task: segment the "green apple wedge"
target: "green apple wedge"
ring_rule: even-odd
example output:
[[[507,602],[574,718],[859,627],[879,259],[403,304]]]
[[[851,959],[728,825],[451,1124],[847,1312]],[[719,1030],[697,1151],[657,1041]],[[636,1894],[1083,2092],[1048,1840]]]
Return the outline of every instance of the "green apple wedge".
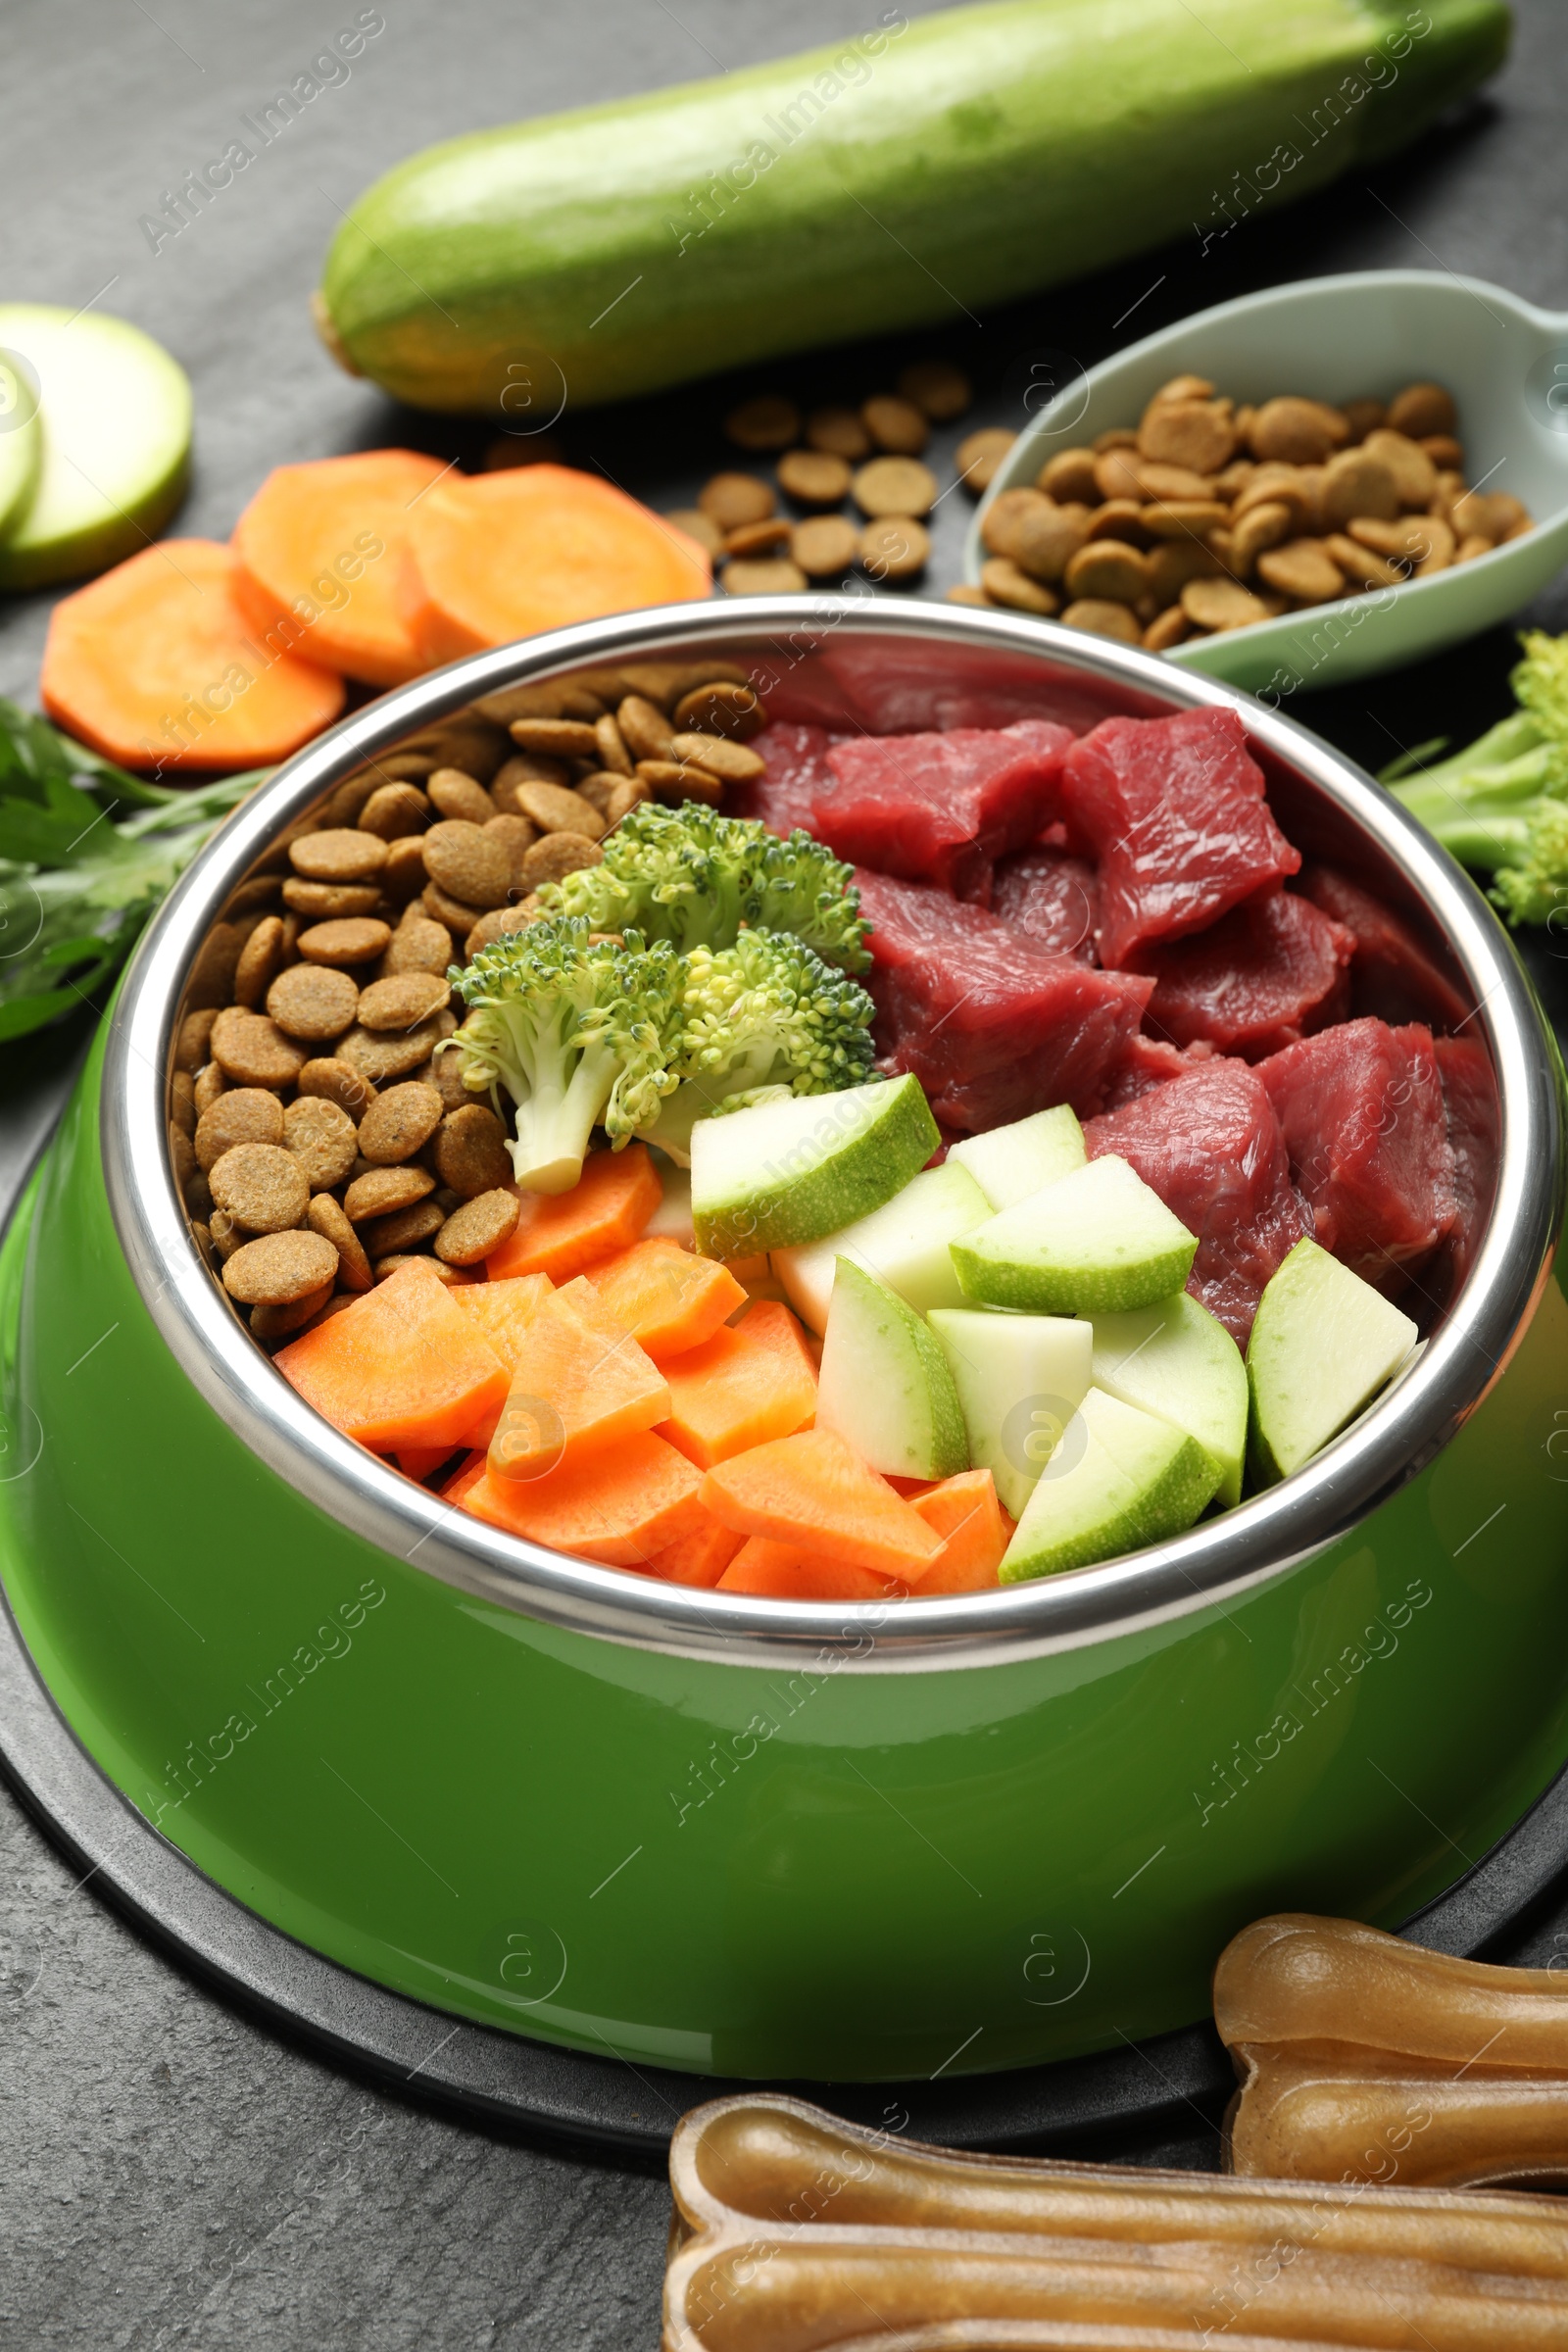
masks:
[[[1308,1238],[1294,1246],[1264,1289],[1249,1344],[1247,1366],[1250,1394],[1250,1463],[1255,1484],[1270,1486],[1303,1465],[1361,1411],[1403,1364],[1418,1341],[1418,1326],[1362,1279]]]
[[[1001,1582],[1015,1583],[1093,1564],[1169,1538],[1189,1528],[1217,1490],[1219,1469],[1202,1446],[1170,1423],[1091,1387],[1033,1492],[1000,1568]]]
[[[1121,1156],[1108,1154],[1096,1158],[1001,1213],[953,1245],[954,1261],[965,1296],[985,1303],[1044,1313],[1093,1315],[1143,1306],[1182,1289],[1198,1247],[1196,1239]]]
[[[1063,1433],[1088,1393],[1092,1376],[1092,1330],[1088,1322],[1067,1318],[937,1308],[927,1318],[947,1355],[963,1416],[973,1467],[991,1469],[1000,1500],[1012,1517],[1019,1518]]]
[[[891,1200],[924,1164],[941,1143],[940,1133],[917,1079],[907,1075],[828,1094],[786,1098],[701,1120],[693,1128],[691,1173],[693,1219],[697,1249],[706,1255],[727,1259],[812,1242],[858,1220]]]
[[[850,1257],[839,1259],[824,1335],[814,1426],[839,1434],[871,1467],[886,1475],[941,1480],[971,1467],[964,1423],[947,1355],[926,1322],[902,1298]]]
[[[1082,1126],[1070,1106],[1060,1105],[1035,1113],[1026,1119],[965,1139],[951,1148],[945,1165],[960,1164],[974,1177],[994,1212],[1008,1208],[1087,1162]]]
[[[29,589],[101,571],[149,543],[167,522],[183,494],[191,446],[192,395],[186,374],[159,344],[127,321],[91,311],[74,314],[50,305],[0,303],[0,357],[23,361],[38,384],[42,445],[36,477],[0,532],[0,589]]]
[[[826,1329],[837,1259],[846,1256],[869,1270],[917,1311],[961,1303],[962,1297],[949,1244],[990,1218],[992,1207],[972,1175],[950,1158],[942,1166],[915,1174],[893,1199],[867,1216],[821,1241],[773,1252],[773,1267],[793,1306],[810,1328],[820,1334]]]
[[[1229,1332],[1197,1300],[1182,1291],[1151,1305],[1115,1314],[1096,1315],[1093,1326],[1093,1376],[1095,1385],[1122,1401],[1163,1418],[1193,1437],[1213,1458],[1220,1473],[1218,1499],[1228,1508],[1240,1499],[1248,1431],[1249,1388],[1245,1360]]]

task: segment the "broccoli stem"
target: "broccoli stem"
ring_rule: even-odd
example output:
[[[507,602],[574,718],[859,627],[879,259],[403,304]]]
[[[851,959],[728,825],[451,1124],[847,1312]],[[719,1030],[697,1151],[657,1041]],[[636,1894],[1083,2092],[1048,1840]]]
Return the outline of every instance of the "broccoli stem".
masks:
[[[528,1190],[555,1196],[570,1190],[579,1180],[593,1128],[602,1116],[622,1062],[613,1046],[606,1043],[590,1045],[579,1054],[566,1084],[561,1084],[564,1056],[541,1054],[530,1071],[532,1084],[526,1101],[517,1106],[515,1140],[509,1144],[516,1183]]]

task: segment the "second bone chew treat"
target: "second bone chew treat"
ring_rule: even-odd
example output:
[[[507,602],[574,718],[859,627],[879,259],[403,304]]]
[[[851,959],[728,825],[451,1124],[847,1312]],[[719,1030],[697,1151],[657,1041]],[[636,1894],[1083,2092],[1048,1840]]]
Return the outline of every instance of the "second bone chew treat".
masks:
[[[1283,1914],[1251,1924],[1222,1953],[1214,1978],[1214,2017],[1244,2083],[1227,2117],[1227,2161],[1235,2174],[1327,2180],[1376,2180],[1451,2187],[1568,2179],[1568,1980],[1552,1972],[1474,1963],[1428,1950],[1355,1922]]]
[[[1271,2180],[1262,2182],[1132,2168],[957,2155],[858,2128],[791,2098],[767,2095],[715,2101],[684,2117],[671,2140],[670,2175],[675,2210],[665,2285],[663,2352],[987,2352],[1052,2346],[1058,2352],[1173,2352],[1202,2342],[1244,2352],[1290,2346],[1399,2347],[1418,2352],[1541,2352],[1568,2341],[1568,2213],[1552,2198]]]

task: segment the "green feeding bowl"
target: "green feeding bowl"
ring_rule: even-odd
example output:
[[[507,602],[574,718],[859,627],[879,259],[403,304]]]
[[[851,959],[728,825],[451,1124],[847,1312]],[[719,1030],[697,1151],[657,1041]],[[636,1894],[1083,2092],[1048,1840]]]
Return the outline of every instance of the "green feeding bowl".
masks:
[[[1568,1459],[1564,1300],[1552,1271],[1563,1216],[1563,1104],[1553,1043],[1507,939],[1471,884],[1384,793],[1307,732],[1218,683],[1115,646],[1003,615],[835,597],[670,610],[579,627],[473,659],[380,700],[295,760],[228,821],[151,926],[4,1252],[2,1320],[11,1474],[0,1486],[0,1572],[28,1651],[75,1738],[147,1822],[261,1919],[362,1976],[466,2021],[694,2074],[873,2081],[995,2070],[1113,2046],[1206,2015],[1212,1960],[1243,1922],[1287,1907],[1397,1923],[1450,1883],[1529,1807],[1568,1755]],[[1427,1348],[1378,1403],[1300,1474],[1167,1544],[1023,1588],[877,1607],[775,1602],[663,1585],[511,1541],[396,1475],[315,1416],[257,1348],[192,1245],[166,1143],[172,1047],[196,948],[237,885],[283,829],[369,757],[485,694],[598,664],[711,658],[743,662],[777,716],[878,731],[1226,705],[1240,710],[1285,830],[1421,923],[1494,1058],[1503,1128],[1494,1206],[1467,1275],[1433,1299]]]

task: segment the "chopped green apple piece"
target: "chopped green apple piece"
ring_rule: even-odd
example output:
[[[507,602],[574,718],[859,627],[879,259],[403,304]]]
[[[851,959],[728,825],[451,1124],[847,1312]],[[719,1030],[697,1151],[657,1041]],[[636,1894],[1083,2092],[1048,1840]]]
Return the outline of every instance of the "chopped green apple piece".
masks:
[[[1089,1162],[1001,1213],[953,1245],[954,1261],[965,1296],[991,1304],[1048,1313],[1095,1315],[1147,1305],[1183,1288],[1196,1251],[1197,1240],[1120,1155],[1108,1154]]]
[[[1165,1419],[1194,1438],[1212,1457],[1221,1475],[1217,1497],[1228,1507],[1239,1501],[1247,1439],[1249,1392],[1246,1364],[1230,1333],[1198,1300],[1179,1291],[1162,1301],[1119,1314],[1096,1315],[1093,1326],[1093,1377],[1096,1386],[1123,1401]]]
[[[1216,1491],[1219,1468],[1202,1446],[1169,1422],[1091,1387],[1034,1491],[1000,1567],[1001,1582],[1013,1583],[1084,1566],[1167,1539],[1191,1526]]]
[[[850,1225],[890,1200],[924,1164],[942,1139],[917,1079],[907,1075],[824,1095],[784,1098],[698,1121],[692,1132],[692,1202],[697,1247],[705,1255],[729,1258],[809,1243]]]
[[[1247,1364],[1251,1405],[1249,1454],[1256,1484],[1268,1486],[1296,1471],[1353,1420],[1402,1365],[1419,1339],[1416,1324],[1312,1240],[1302,1239],[1291,1250],[1264,1289],[1250,1337]]]
[[[1070,1107],[1062,1105],[1038,1112],[1023,1120],[965,1139],[951,1148],[945,1164],[960,1164],[974,1177],[994,1212],[1008,1208],[1087,1162],[1082,1126]]]
[[[870,1466],[883,1474],[939,1480],[970,1467],[963,1418],[945,1350],[927,1324],[902,1298],[849,1257],[839,1259],[824,1337],[814,1425],[839,1434]]]
[[[826,1332],[837,1258],[848,1257],[870,1271],[921,1314],[935,1306],[959,1305],[962,1296],[950,1252],[950,1243],[987,1220],[993,1212],[973,1175],[950,1159],[941,1166],[916,1173],[891,1200],[868,1216],[819,1242],[775,1251],[774,1268],[793,1306],[814,1332]]]
[[[27,589],[95,572],[147,545],[169,518],[183,493],[191,441],[192,396],[186,374],[158,343],[124,320],[89,310],[75,314],[47,305],[0,303],[0,351],[20,356],[38,382],[42,451],[35,479],[0,533],[0,589]]]
[[[959,1309],[933,1309],[928,1319],[947,1355],[964,1419],[972,1466],[991,1469],[1002,1505],[1015,1518],[1020,1516],[1069,1422],[1082,1403],[1091,1384],[1093,1337],[1090,1324],[1075,1319]]]

